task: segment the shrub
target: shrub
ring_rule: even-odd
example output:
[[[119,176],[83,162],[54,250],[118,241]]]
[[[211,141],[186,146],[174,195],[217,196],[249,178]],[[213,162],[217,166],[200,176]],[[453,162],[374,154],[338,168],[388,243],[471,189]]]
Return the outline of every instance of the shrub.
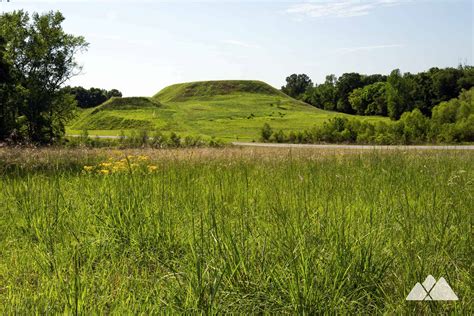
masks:
[[[181,138],[176,133],[172,132],[170,135],[168,145],[171,147],[177,148],[181,146]]]
[[[263,142],[267,142],[271,140],[270,139],[273,133],[273,131],[269,124],[267,123],[265,123],[261,131],[261,139]]]

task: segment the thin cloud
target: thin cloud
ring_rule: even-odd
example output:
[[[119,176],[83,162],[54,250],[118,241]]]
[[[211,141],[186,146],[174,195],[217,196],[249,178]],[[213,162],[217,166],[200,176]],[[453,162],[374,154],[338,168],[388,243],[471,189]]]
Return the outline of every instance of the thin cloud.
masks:
[[[368,0],[364,1],[346,0],[338,0],[336,1],[326,1],[308,2],[290,6],[286,11],[288,14],[292,14],[316,18],[323,17],[336,17],[340,18],[349,17],[362,16],[367,15],[377,8],[382,7],[387,7],[399,5],[408,2],[407,0]]]
[[[228,45],[236,46],[246,48],[256,48],[256,46],[254,45],[249,44],[245,42],[237,40],[227,39],[229,40],[223,40],[222,43]]]
[[[390,44],[388,45],[381,45],[363,46],[355,47],[341,48],[336,50],[336,53],[349,53],[361,51],[369,51],[381,49],[396,48],[401,48],[405,46],[401,44]]]

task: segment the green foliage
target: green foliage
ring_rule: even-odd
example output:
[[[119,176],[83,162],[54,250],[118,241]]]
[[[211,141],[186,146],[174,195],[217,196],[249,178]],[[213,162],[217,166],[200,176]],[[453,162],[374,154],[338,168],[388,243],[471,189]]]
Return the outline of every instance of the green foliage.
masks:
[[[474,139],[474,88],[472,88],[468,91],[462,92],[459,98],[450,100],[446,102],[442,102],[437,106],[433,108],[433,112],[432,119],[433,123],[431,136],[437,140],[442,142],[473,141]]]
[[[419,109],[415,109],[411,112],[405,112],[397,123],[401,127],[402,135],[401,135],[404,143],[423,143],[427,140],[427,136],[430,126],[430,122],[428,118],[423,115]]]
[[[261,131],[261,139],[264,143],[265,142],[269,141],[271,136],[272,136],[273,131],[269,124],[267,123],[265,123]]]
[[[112,98],[122,98],[122,93],[116,89],[108,91],[104,89],[94,88],[86,89],[82,87],[72,87],[68,86],[61,89],[66,93],[70,94],[74,96],[77,102],[77,106],[81,108],[88,108],[95,107],[103,103]]]
[[[0,37],[0,84],[4,84],[8,83],[12,81],[11,74],[11,67],[5,59],[5,41],[3,37]]]
[[[359,115],[376,115],[387,116],[387,111],[386,90],[387,84],[384,82],[377,82],[372,84],[364,86],[363,88],[358,88],[353,90],[349,96],[349,101],[354,111]]]
[[[171,143],[172,147],[180,147],[181,145],[181,137],[175,133],[173,132],[171,132],[169,140],[170,140],[170,145]]]
[[[5,40],[0,36],[0,139],[5,139],[14,131],[17,126],[16,120],[18,111],[16,107],[14,95],[15,93],[15,87],[12,76],[11,69],[11,65],[7,61],[5,57]]]
[[[336,107],[338,111],[346,113],[353,113],[351,105],[349,101],[349,95],[353,90],[358,88],[363,87],[363,78],[360,74],[356,73],[345,73],[336,81],[336,89],[337,103]]]
[[[337,79],[335,75],[327,75],[324,84],[317,85],[313,88],[307,89],[303,100],[308,103],[327,110],[335,110],[336,105],[337,101],[336,94],[336,86]]]
[[[305,74],[293,74],[286,78],[286,85],[281,88],[282,92],[296,99],[300,99],[303,95],[308,89],[313,87],[313,84],[310,78]]]
[[[393,71],[392,71],[390,75],[387,80],[388,85],[387,88],[387,106],[388,114],[391,119],[395,120],[399,119],[404,112],[411,110],[408,108],[409,104],[409,90],[407,83],[398,69]]]
[[[17,118],[24,116],[26,120],[26,131],[28,139],[33,142],[42,143],[52,143],[63,135],[65,122],[71,118],[75,103],[60,90],[61,86],[81,69],[74,58],[77,52],[87,49],[87,44],[83,37],[78,37],[65,33],[61,25],[65,19],[60,12],[50,12],[41,15],[34,12],[31,16],[23,11],[0,14],[0,37],[4,38],[6,42],[4,57],[11,66],[12,77],[16,85],[20,86],[21,94],[15,94],[11,105]]]
[[[347,113],[356,113],[360,115],[379,115],[388,116],[397,121],[404,112],[409,112],[416,108],[420,110],[423,115],[430,116],[433,108],[442,101],[446,101],[456,97],[463,89],[467,90],[474,86],[474,66],[460,66],[456,68],[432,68],[428,71],[415,74],[407,73],[403,74],[396,68],[388,77],[379,74],[363,75],[356,73],[347,73],[338,78],[333,75],[327,76],[324,84],[317,84],[312,88],[308,88],[302,99],[307,102],[317,107]]]
[[[223,147],[223,143],[213,138],[209,139],[205,139],[199,136],[187,135],[183,137],[175,133],[162,133],[161,131],[135,130],[132,131],[126,135],[124,131],[121,131],[119,138],[104,138],[94,137],[90,135],[88,130],[84,130],[76,137],[68,137],[64,145],[68,148],[75,148],[79,147],[92,148],[118,148],[122,149],[127,148],[153,148],[157,149],[174,148]]]
[[[469,90],[462,92],[459,98],[444,102],[433,108],[433,115],[431,119],[427,117],[417,108],[410,112],[404,112],[398,121],[387,123],[383,121],[372,123],[345,117],[335,117],[331,118],[321,126],[303,132],[286,134],[281,131],[265,141],[275,142],[308,143],[317,143],[322,142],[337,143],[384,144],[410,144],[474,142],[474,87]],[[360,89],[351,95],[351,102],[356,102],[355,100],[365,89]],[[263,128],[267,131],[273,131],[269,125]]]
[[[437,103],[449,100],[458,96],[459,94],[459,87],[458,82],[463,75],[462,69],[448,68],[441,70],[435,68],[431,70],[432,74],[432,86],[434,98],[434,102]]]

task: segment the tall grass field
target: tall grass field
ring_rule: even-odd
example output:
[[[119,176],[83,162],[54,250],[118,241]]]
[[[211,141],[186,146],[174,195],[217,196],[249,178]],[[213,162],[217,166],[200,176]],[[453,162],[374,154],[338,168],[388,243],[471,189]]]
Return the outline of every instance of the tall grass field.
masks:
[[[473,315],[473,184],[474,156],[470,152],[337,151],[306,149],[223,149],[142,150],[128,151],[43,149],[39,150],[0,150],[0,314],[159,314],[163,313],[244,314],[415,314],[432,313]],[[412,287],[430,274],[437,278],[444,277],[460,299],[452,302],[410,302],[405,300]]]

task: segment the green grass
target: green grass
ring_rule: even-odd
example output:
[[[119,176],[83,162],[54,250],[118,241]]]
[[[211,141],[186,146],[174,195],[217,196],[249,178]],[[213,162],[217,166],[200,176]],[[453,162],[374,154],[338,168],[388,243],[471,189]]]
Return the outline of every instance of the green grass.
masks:
[[[157,93],[151,100],[162,105],[155,107],[134,107],[126,111],[110,108],[105,111],[96,112],[89,110],[83,111],[79,116],[67,129],[68,134],[79,134],[81,130],[87,129],[91,135],[105,135],[102,131],[107,130],[107,135],[119,135],[122,129],[129,134],[133,129],[159,130],[165,132],[173,132],[183,135],[203,136],[207,138],[216,137],[225,141],[243,140],[245,141],[258,140],[260,136],[260,130],[264,123],[268,123],[275,129],[281,129],[287,132],[308,129],[321,124],[328,119],[337,115],[350,117],[348,115],[322,110],[291,98],[263,82],[253,81],[211,81],[180,84],[170,86]],[[359,117],[364,120],[387,120],[380,117]]]
[[[7,314],[97,314],[204,313],[373,314],[473,314],[472,271],[473,253],[472,227],[474,158],[469,152],[326,152],[311,150],[242,149],[150,151],[121,151],[15,150],[0,150],[0,314]],[[459,302],[406,302],[405,298],[415,283],[423,281],[428,274],[445,277],[460,298]],[[83,172],[83,165],[95,165],[112,157],[112,163],[130,154],[151,156],[130,170],[107,175]],[[146,170],[151,164],[158,169],[151,173]]]
[[[94,114],[102,111],[113,110],[131,110],[148,108],[155,109],[162,105],[157,101],[149,98],[141,97],[127,97],[121,98],[113,97],[101,105],[95,108],[91,113]]]
[[[229,80],[227,81],[213,81],[195,82],[176,84],[167,87],[156,94],[153,98],[165,102],[174,102],[187,101],[198,98],[212,100],[212,98],[219,95],[251,94],[270,95],[284,97],[288,97],[280,91],[261,81],[241,80]]]

